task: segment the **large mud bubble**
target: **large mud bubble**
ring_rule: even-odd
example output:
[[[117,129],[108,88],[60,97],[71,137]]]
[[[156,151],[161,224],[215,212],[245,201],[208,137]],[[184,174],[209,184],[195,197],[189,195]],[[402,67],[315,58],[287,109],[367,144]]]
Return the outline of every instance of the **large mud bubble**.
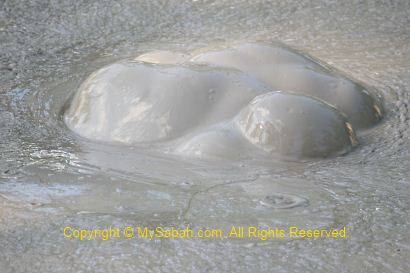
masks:
[[[70,129],[82,136],[93,140],[136,145],[147,143],[160,146],[166,151],[184,156],[234,158],[246,156],[270,156],[294,159],[316,157],[326,157],[346,153],[357,144],[355,131],[373,127],[384,116],[380,98],[360,84],[353,81],[302,55],[296,53],[287,48],[257,43],[249,43],[225,47],[186,52],[154,51],[139,56],[133,60],[116,63],[104,67],[90,75],[76,92],[64,114],[64,121]]]

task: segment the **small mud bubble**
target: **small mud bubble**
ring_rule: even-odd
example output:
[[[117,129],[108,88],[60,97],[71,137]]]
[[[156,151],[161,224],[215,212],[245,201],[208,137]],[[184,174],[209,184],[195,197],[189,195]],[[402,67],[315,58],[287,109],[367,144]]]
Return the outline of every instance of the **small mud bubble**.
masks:
[[[308,200],[304,198],[299,196],[281,193],[275,193],[277,194],[272,194],[267,196],[262,200],[260,202],[262,205],[270,207],[277,209],[289,209],[299,207],[306,206],[310,205]]]

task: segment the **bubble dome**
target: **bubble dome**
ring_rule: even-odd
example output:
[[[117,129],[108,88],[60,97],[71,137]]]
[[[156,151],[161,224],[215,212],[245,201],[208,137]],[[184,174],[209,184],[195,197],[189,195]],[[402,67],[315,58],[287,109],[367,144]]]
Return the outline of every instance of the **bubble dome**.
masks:
[[[236,158],[243,156],[271,156],[290,159],[322,157],[344,154],[357,144],[356,131],[372,127],[383,117],[383,110],[380,98],[360,84],[343,76],[311,59],[286,48],[259,43],[247,43],[236,45],[202,49],[190,52],[154,51],[143,54],[135,58],[106,66],[91,74],[78,89],[64,114],[64,121],[71,130],[84,137],[94,140],[132,145],[147,143],[159,145],[165,150],[182,156]]]

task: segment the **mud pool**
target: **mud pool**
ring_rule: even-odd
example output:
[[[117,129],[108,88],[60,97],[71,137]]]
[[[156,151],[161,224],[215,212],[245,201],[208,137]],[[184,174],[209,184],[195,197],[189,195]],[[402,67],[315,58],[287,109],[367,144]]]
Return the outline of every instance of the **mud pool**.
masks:
[[[0,5],[0,272],[326,272],[409,272],[410,246],[409,222],[410,146],[410,65],[410,2],[404,1],[253,1],[122,1],[2,1]],[[285,45],[299,54],[313,58],[339,75],[358,82],[378,94],[384,109],[383,119],[365,126],[356,120],[354,124],[358,144],[346,153],[323,158],[285,159],[244,152],[244,156],[223,156],[238,152],[228,127],[219,132],[229,138],[225,143],[209,131],[177,144],[174,152],[164,152],[163,146],[150,143],[135,145],[114,142],[88,135],[82,136],[67,127],[63,117],[75,93],[93,72],[109,65],[142,56],[142,60],[153,62],[152,51],[183,52],[178,55],[165,55],[163,62],[179,63],[186,59],[185,52],[193,52],[213,45],[260,42]],[[78,241],[65,239],[61,231],[67,225],[87,228],[113,226],[211,227],[228,229],[232,225],[271,227],[338,228],[346,227],[349,239],[218,240],[181,239]],[[196,143],[216,147],[211,157],[197,156]],[[229,75],[220,78],[230,77],[262,88],[247,76]],[[191,112],[187,117],[191,127],[198,124]],[[209,94],[218,100],[218,92]],[[234,148],[224,150],[230,143]]]

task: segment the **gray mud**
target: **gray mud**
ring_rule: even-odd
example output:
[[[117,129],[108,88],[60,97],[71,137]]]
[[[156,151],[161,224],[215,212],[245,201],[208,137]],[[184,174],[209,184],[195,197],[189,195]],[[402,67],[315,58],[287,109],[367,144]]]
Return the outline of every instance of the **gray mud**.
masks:
[[[0,7],[0,272],[375,272],[409,272],[410,244],[409,224],[410,144],[410,27],[409,1],[245,1],[3,1]],[[153,50],[193,50],[213,44],[258,40],[282,43],[335,68],[338,72],[372,87],[384,97],[385,117],[376,127],[358,134],[359,145],[347,155],[329,159],[300,162],[280,162],[260,161],[249,158],[238,160],[193,160],[164,154],[149,147],[133,148],[90,141],[74,134],[63,123],[61,113],[71,95],[91,73],[105,65]],[[178,239],[85,241],[69,240],[63,237],[63,228],[68,225],[75,227],[138,226],[197,227],[226,227],[234,224],[282,227],[294,225],[306,228],[336,228],[347,227],[349,239],[219,240]]]

